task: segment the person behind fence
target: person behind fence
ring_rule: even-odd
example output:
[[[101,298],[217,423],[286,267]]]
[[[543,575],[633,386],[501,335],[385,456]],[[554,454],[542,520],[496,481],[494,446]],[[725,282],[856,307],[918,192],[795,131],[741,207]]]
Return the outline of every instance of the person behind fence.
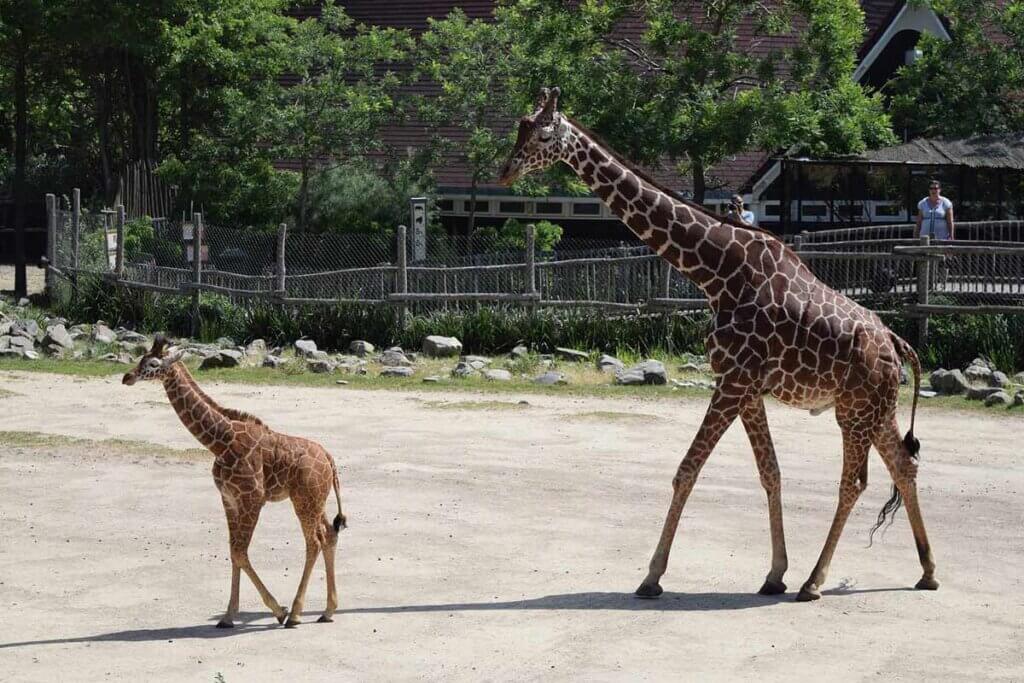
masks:
[[[918,235],[923,236],[928,235],[934,240],[954,240],[954,222],[952,201],[941,195],[941,184],[936,180],[930,180],[929,185],[929,194],[919,202],[917,206],[918,210],[916,220]]]
[[[735,219],[747,225],[756,226],[756,220],[753,212],[744,209],[744,202],[741,195],[736,194],[731,197],[730,207],[727,216]]]

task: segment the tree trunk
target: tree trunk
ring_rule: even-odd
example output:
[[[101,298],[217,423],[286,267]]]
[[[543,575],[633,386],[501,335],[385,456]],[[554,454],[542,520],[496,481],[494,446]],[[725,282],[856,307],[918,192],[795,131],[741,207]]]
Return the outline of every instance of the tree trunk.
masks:
[[[15,103],[15,170],[13,182],[13,189],[15,201],[14,230],[14,257],[15,270],[14,293],[16,300],[27,295],[27,284],[25,242],[25,178],[27,150],[27,138],[28,130],[27,113],[26,54],[20,50],[16,60],[14,79]]]
[[[297,229],[298,232],[304,232],[306,228],[307,213],[309,172],[307,164],[303,161],[301,169],[301,178],[299,192],[299,198]]]
[[[475,230],[475,225],[477,197],[477,188],[478,182],[475,173],[471,181],[470,202],[470,211],[468,219],[468,233],[469,238],[468,245],[471,249],[472,245],[472,237]]]
[[[704,202],[706,191],[706,181],[705,168],[703,162],[699,160],[694,160],[691,171],[692,175],[693,195],[693,201],[701,206]]]
[[[95,77],[102,80],[94,85],[94,95],[96,102],[96,122],[99,145],[100,167],[104,200],[108,204],[113,201],[116,190],[114,178],[111,127],[110,129],[112,105],[111,97],[110,74],[97,73]]]

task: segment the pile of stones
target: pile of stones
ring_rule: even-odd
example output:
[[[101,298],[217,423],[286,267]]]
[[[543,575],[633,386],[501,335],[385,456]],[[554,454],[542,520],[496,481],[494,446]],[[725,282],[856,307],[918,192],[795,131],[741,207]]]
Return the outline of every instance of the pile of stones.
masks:
[[[929,378],[932,391],[945,395],[963,395],[969,400],[981,400],[987,406],[1024,406],[1024,372],[1018,373],[1012,378],[997,369],[986,359],[976,358],[966,368],[949,370],[941,368],[932,372]]]

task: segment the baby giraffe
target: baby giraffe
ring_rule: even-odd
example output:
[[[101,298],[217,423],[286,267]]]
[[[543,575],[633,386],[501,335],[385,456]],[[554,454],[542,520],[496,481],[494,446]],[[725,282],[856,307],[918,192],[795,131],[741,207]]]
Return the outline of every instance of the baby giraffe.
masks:
[[[272,430],[257,418],[243,412],[221,407],[200,389],[181,360],[183,351],[168,352],[166,339],[158,334],[150,351],[141,358],[137,367],[123,376],[122,383],[130,386],[141,380],[161,380],[173,407],[184,425],[214,455],[213,476],[224,505],[228,524],[232,570],[231,594],[226,613],[217,626],[221,628],[231,628],[238,611],[240,572],[245,572],[278,622],[292,628],[300,623],[307,584],[318,554],[323,552],[327,578],[327,606],[319,622],[331,622],[337,603],[334,563],[338,532],[347,523],[341,509],[338,475],[334,460],[321,445],[306,439],[285,435]],[[264,585],[249,562],[248,549],[263,504],[290,498],[303,530],[306,547],[305,567],[290,613],[280,606]],[[325,502],[333,486],[339,511],[331,525],[325,513]]]

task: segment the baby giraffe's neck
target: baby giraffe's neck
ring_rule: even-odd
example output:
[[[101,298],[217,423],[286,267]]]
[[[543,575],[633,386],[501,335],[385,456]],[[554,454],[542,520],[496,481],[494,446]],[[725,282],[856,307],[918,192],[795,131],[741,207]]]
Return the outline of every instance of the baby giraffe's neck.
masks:
[[[163,384],[168,397],[180,420],[199,442],[216,456],[220,456],[229,447],[232,437],[232,424],[230,420],[208,405],[196,390],[194,382],[185,366],[179,362],[174,364],[163,380]]]

